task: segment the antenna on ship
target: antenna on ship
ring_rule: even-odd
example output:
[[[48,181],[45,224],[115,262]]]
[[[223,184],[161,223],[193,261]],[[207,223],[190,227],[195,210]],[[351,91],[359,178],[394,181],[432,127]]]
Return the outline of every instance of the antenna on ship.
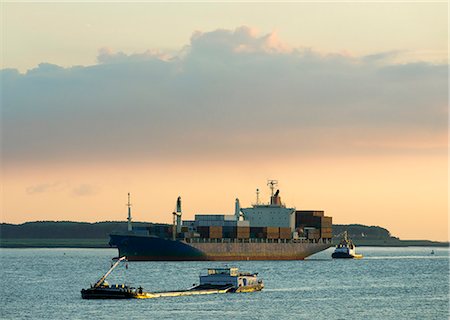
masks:
[[[257,187],[256,192],[256,205],[259,205],[259,195],[260,191]]]
[[[267,185],[270,187],[271,191],[271,197],[275,196],[274,195],[274,191],[275,187],[276,186],[278,185],[278,181],[276,180],[268,180]]]
[[[182,216],[181,203],[181,199],[180,195],[177,199],[176,208],[174,212],[172,213],[173,215],[172,235],[173,240],[176,240],[177,234],[181,232],[182,222],[181,218]]]
[[[128,222],[127,227],[128,227],[128,231],[132,231],[132,227],[131,220],[132,220],[131,213],[131,206],[130,197],[130,193],[128,193],[128,201],[127,205],[128,209],[128,219],[127,217]]]

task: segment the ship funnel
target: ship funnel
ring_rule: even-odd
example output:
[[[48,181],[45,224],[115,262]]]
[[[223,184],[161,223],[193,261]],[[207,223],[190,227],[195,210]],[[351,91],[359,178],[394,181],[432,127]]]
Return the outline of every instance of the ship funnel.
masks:
[[[180,195],[177,199],[176,210],[176,227],[177,233],[180,233],[182,228],[182,216],[181,203],[181,199]]]
[[[240,203],[238,198],[236,198],[235,203],[235,216],[237,221],[239,221],[241,216],[240,209]]]
[[[279,195],[279,191],[278,189],[272,197],[271,195],[271,205],[276,205],[281,206],[281,199]]]

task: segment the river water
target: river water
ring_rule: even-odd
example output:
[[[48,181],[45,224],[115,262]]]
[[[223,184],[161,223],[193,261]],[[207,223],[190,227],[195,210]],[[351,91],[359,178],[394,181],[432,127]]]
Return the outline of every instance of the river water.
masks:
[[[365,256],[360,260],[331,260],[332,247],[303,261],[243,261],[229,263],[215,262],[129,262],[127,270],[124,263],[115,270],[107,280],[111,283],[126,283],[136,286],[142,285],[146,291],[185,289],[198,282],[198,275],[209,267],[237,266],[243,271],[258,272],[265,284],[263,292],[163,298],[143,300],[81,300],[80,289],[88,287],[109,269],[111,258],[118,254],[115,249],[0,249],[1,277],[0,318],[5,319],[200,319],[419,319],[449,319],[449,252],[448,248],[429,248],[425,247],[391,248],[359,247],[358,251]]]

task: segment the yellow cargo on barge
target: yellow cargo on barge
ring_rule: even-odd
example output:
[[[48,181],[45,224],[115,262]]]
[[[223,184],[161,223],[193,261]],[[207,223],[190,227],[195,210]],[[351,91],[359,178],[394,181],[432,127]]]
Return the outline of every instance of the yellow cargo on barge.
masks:
[[[251,273],[239,272],[239,268],[216,268],[214,269],[208,269],[208,275],[200,275],[200,284],[189,289],[178,291],[156,292],[144,292],[142,288],[138,288],[134,293],[133,298],[142,299],[147,299],[163,297],[172,297],[181,296],[200,295],[213,294],[249,292],[261,291],[264,287],[263,281],[257,278],[257,273]]]
[[[143,293],[136,292],[133,298],[140,299],[149,299],[163,297],[171,297],[184,296],[197,295],[216,294],[225,293],[229,292],[229,289],[222,289],[218,290],[193,290],[179,291],[157,292],[151,293],[153,292],[141,292]]]

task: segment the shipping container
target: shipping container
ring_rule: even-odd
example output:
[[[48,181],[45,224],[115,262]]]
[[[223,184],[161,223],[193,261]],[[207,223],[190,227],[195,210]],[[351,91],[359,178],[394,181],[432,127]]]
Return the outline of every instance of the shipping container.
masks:
[[[304,228],[304,232],[305,234],[307,239],[319,239],[320,237],[320,230],[315,228],[310,227],[306,227]]]
[[[222,227],[220,226],[199,226],[198,228],[197,226],[197,231],[200,235],[201,238],[206,238],[215,239],[222,238]]]
[[[305,226],[319,228],[323,227],[330,228],[332,227],[332,219],[331,217],[323,216],[323,211],[296,211],[296,215],[295,224],[296,227],[303,227]]]
[[[224,226],[222,229],[222,237],[224,238],[228,238],[232,239],[236,238],[236,227],[234,226]]]
[[[222,238],[222,227],[220,226],[212,226],[210,227],[209,228],[209,238],[214,239]]]
[[[223,238],[227,238],[236,239],[234,238],[243,239],[248,239],[250,236],[250,227],[223,227],[222,231],[223,237]]]
[[[280,227],[279,230],[279,238],[282,239],[291,239],[292,235],[291,228],[287,227]]]
[[[263,230],[264,228],[266,232],[269,233],[273,234],[278,233],[279,233],[279,227],[264,227]]]
[[[241,239],[246,239],[250,238],[250,227],[237,227],[236,232],[237,230],[236,237],[236,238]]]
[[[224,219],[224,215],[222,214],[196,214],[195,216],[195,220],[198,221],[223,221]]]
[[[322,217],[321,220],[321,226],[322,228],[325,227],[331,228],[332,226],[332,217]]]
[[[263,229],[263,233],[265,233],[265,238],[270,239],[278,239],[279,237],[279,227],[264,227]]]

